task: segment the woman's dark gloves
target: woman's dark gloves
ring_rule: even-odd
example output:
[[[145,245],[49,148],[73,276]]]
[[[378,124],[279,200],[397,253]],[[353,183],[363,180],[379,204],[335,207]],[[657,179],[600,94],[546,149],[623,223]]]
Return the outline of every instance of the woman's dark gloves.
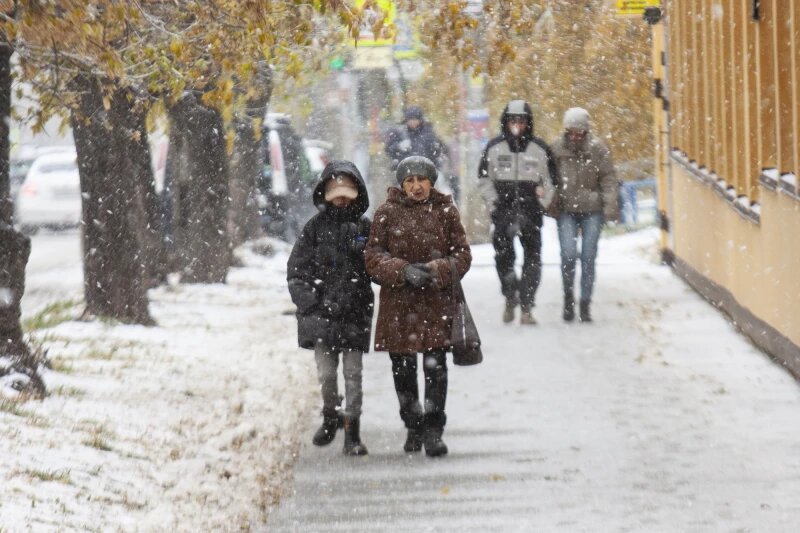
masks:
[[[418,263],[416,264],[409,264],[404,267],[403,272],[404,281],[415,288],[421,288],[431,281],[430,267],[422,263]]]

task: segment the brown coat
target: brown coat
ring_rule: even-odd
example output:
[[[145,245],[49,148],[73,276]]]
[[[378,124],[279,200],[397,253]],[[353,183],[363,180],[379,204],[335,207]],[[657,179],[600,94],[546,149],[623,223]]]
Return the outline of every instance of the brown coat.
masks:
[[[577,146],[567,142],[563,134],[551,146],[552,153],[557,165],[559,174],[558,198],[560,211],[570,213],[593,213],[602,212],[606,221],[615,221],[619,218],[618,193],[618,185],[610,150],[601,140],[589,133],[584,141]]]
[[[375,341],[375,350],[396,353],[415,353],[436,348],[449,348],[453,308],[451,274],[448,258],[453,257],[457,271],[461,277],[470,269],[471,253],[457,208],[450,197],[432,188],[430,200],[422,203],[411,200],[399,189],[391,188],[386,202],[377,209],[365,253],[367,272],[381,287]],[[404,283],[403,269],[408,263],[432,263],[434,283],[418,289]]]

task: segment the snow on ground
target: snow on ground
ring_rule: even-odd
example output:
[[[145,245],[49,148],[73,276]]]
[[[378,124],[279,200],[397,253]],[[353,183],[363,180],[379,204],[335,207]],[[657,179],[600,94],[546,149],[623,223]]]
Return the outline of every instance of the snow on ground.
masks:
[[[310,412],[292,484],[262,530],[270,532],[533,532],[793,532],[800,522],[800,387],[795,379],[742,337],[723,316],[657,261],[658,230],[652,229],[602,240],[600,244],[593,324],[565,323],[561,320],[561,288],[555,227],[548,219],[543,236],[544,268],[535,311],[539,325],[502,324],[503,305],[490,245],[473,246],[474,264],[464,280],[466,295],[484,341],[484,363],[474,367],[450,367],[445,440],[451,450],[447,457],[434,459],[401,451],[405,433],[398,415],[389,359],[385,353],[370,353],[364,361],[364,400],[361,435],[371,454],[358,459],[341,455],[342,435],[326,448],[316,448],[309,441],[319,414]]]
[[[404,431],[399,420],[387,354],[374,352],[365,357],[363,437],[371,455],[358,459],[341,455],[342,435],[327,449],[310,446],[319,403],[312,353],[296,348],[296,327],[285,285],[286,246],[269,258],[245,253],[244,267],[232,269],[227,285],[163,287],[151,292],[151,309],[159,328],[67,322],[35,334],[55,365],[44,377],[52,393],[45,401],[0,405],[0,530],[227,531],[250,528],[277,531],[795,531],[800,519],[800,388],[791,376],[741,337],[726,320],[657,261],[657,230],[650,229],[601,241],[593,325],[561,322],[558,245],[551,219],[544,230],[544,271],[535,312],[540,324],[532,328],[499,322],[503,306],[489,245],[474,246],[474,266],[465,279],[466,294],[483,336],[485,362],[474,368],[451,367],[446,438],[451,453],[440,461],[401,452]],[[63,284],[80,287],[80,269],[63,267]],[[57,279],[54,269],[41,280]]]
[[[44,401],[16,404],[0,399],[0,531],[38,530],[107,530],[200,531],[245,529],[262,522],[267,508],[277,500],[298,446],[298,424],[302,426],[317,397],[312,354],[296,349],[295,316],[283,314],[292,308],[285,286],[286,246],[271,258],[245,253],[245,267],[232,269],[227,285],[173,285],[151,291],[151,311],[159,326],[151,328],[95,322],[85,323],[69,321],[35,333],[33,342],[42,344],[54,366],[43,375],[51,394]],[[64,284],[80,285],[80,272],[69,266],[61,272]]]

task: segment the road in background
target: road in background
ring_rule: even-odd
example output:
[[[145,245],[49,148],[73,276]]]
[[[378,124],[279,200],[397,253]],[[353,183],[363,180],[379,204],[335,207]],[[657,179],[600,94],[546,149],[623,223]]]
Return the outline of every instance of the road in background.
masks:
[[[31,253],[26,270],[26,286],[22,301],[22,313],[23,319],[31,317],[48,305],[60,301],[81,299],[83,294],[82,258],[80,232],[76,229],[55,232],[41,231],[31,237]]]

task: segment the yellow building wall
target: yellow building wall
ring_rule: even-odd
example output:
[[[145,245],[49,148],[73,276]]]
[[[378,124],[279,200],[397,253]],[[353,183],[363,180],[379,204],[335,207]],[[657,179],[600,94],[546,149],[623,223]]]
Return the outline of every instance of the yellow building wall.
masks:
[[[710,186],[694,177],[683,166],[672,164],[672,216],[673,252],[698,272],[729,291],[738,303],[791,340],[796,345],[800,345],[800,201],[785,194],[761,188],[761,204],[760,225],[747,219],[738,212]]]

